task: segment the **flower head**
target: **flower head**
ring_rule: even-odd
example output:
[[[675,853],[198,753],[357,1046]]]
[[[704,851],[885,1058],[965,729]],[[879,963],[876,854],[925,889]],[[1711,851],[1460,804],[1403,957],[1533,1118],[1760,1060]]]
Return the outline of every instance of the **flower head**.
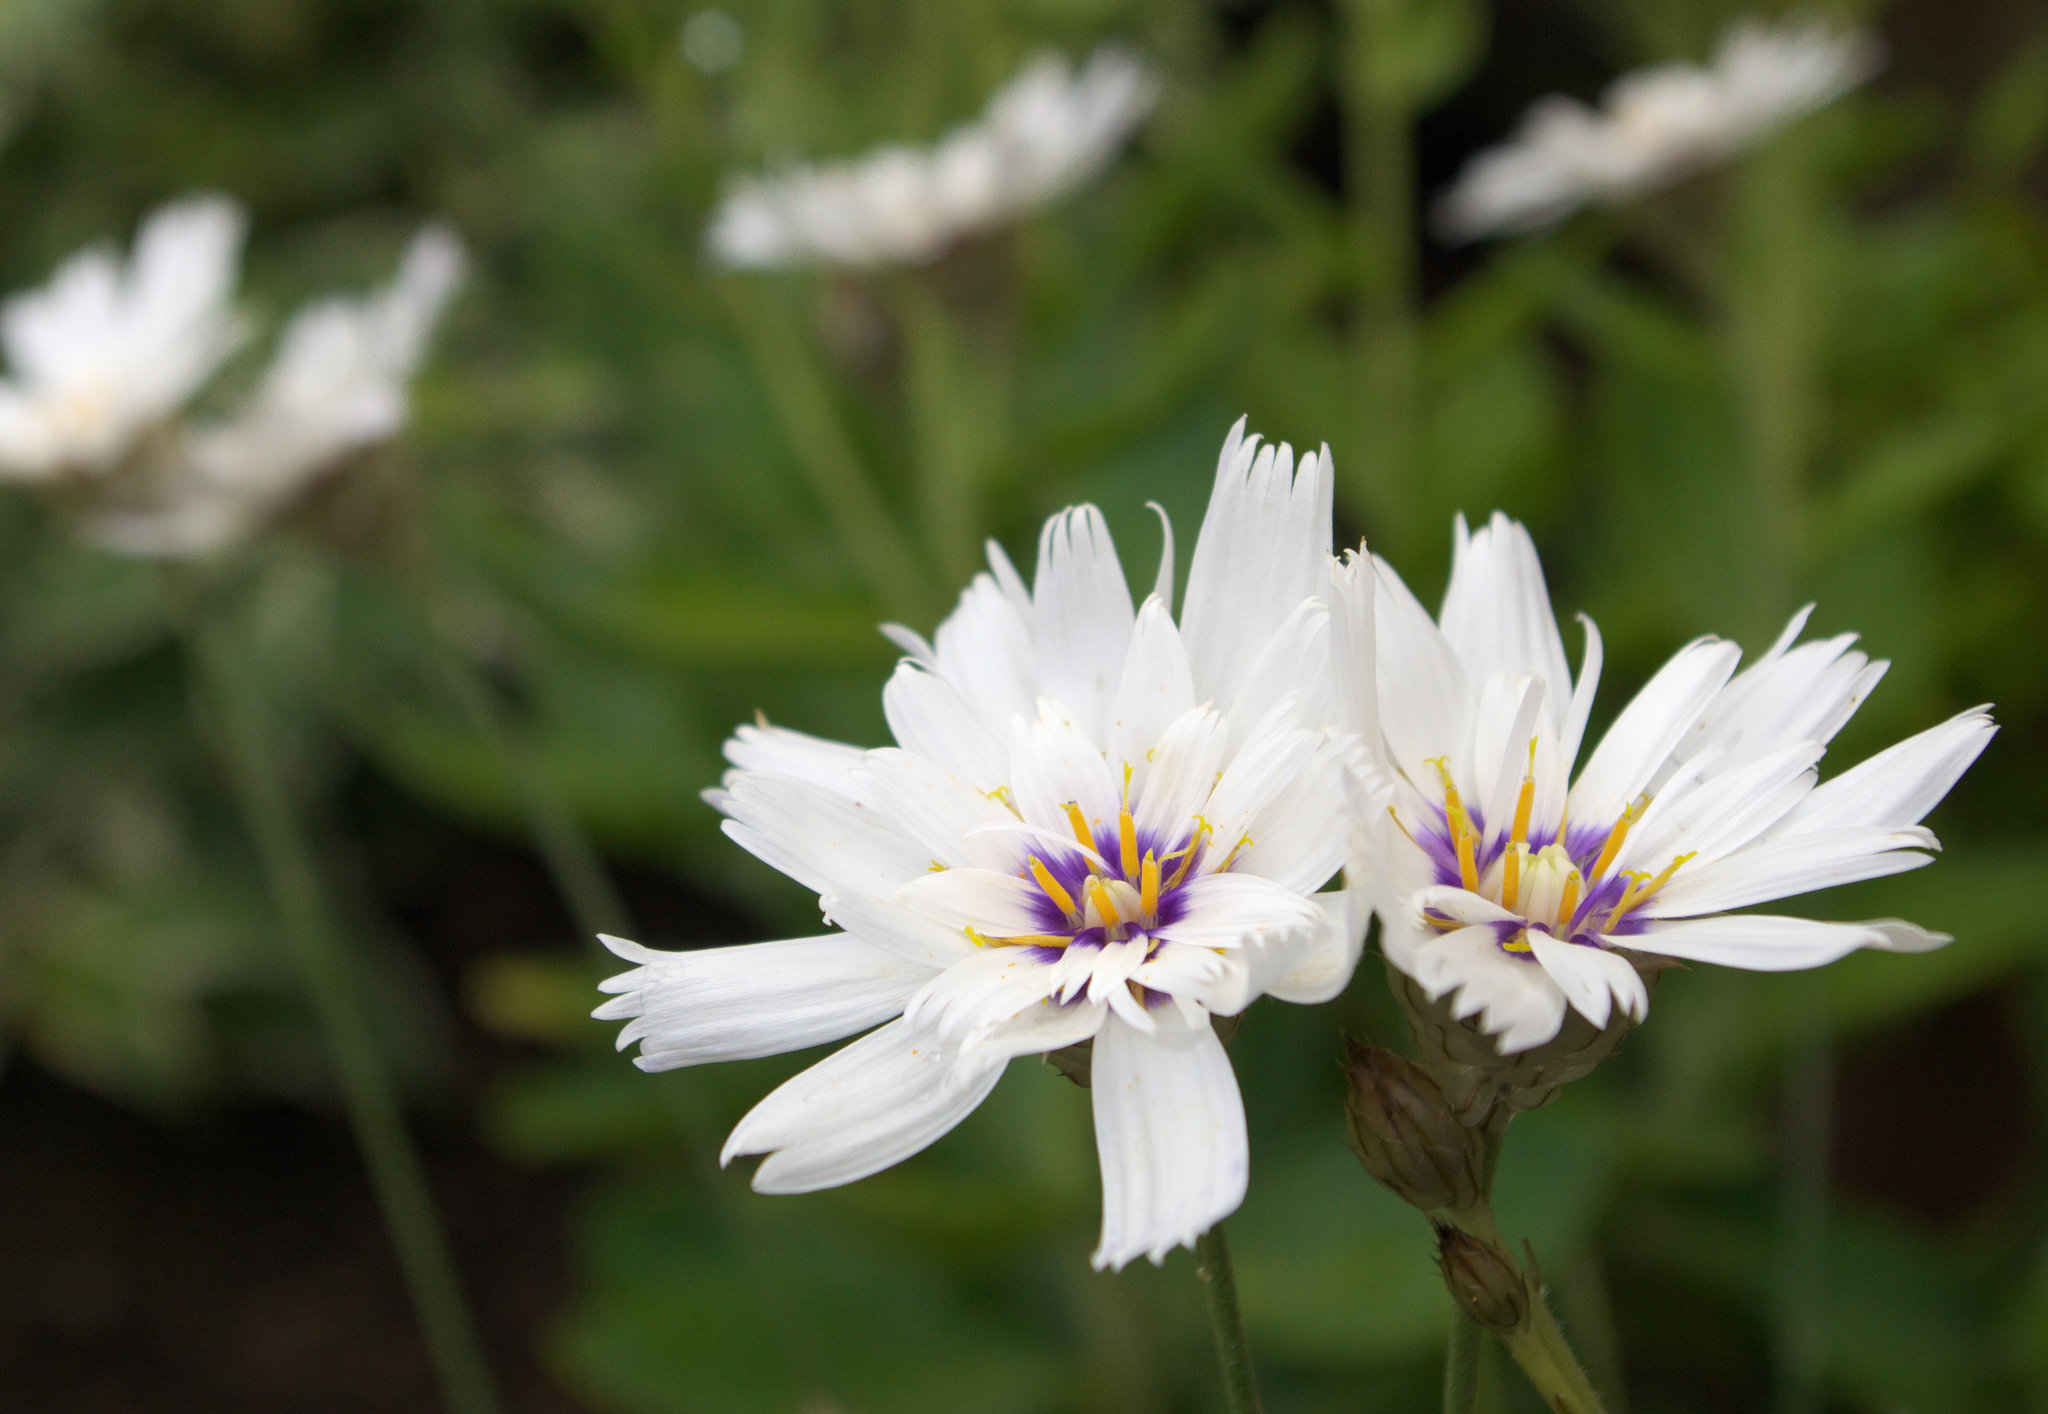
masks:
[[[716,260],[737,267],[768,267],[811,262],[850,266],[923,263],[936,258],[958,238],[1003,224],[1053,200],[1091,178],[1104,166],[1157,100],[1158,80],[1148,65],[1127,50],[1106,45],[1077,74],[1057,55],[1040,55],[992,99],[981,119],[955,129],[931,149],[888,145],[852,161],[790,167],[768,177],[742,177],[733,182],[707,230],[706,243]]]
[[[1995,729],[1985,709],[1969,710],[1819,784],[1816,769],[1826,747],[1888,666],[1853,649],[1854,635],[1795,645],[1809,612],[1802,609],[1767,653],[1738,675],[1736,645],[1709,637],[1685,646],[1637,694],[1573,776],[1601,668],[1601,640],[1589,619],[1581,674],[1572,681],[1534,547],[1523,527],[1498,514],[1475,534],[1458,522],[1455,563],[1439,623],[1433,621],[1389,567],[1376,564],[1377,682],[1347,685],[1376,702],[1382,762],[1394,796],[1380,816],[1375,900],[1387,959],[1463,1018],[1475,1017],[1506,1054],[1541,1045],[1557,1034],[1568,1004],[1598,1028],[1619,1012],[1641,1018],[1649,998],[1631,956],[1678,958],[1768,971],[1815,967],[1862,948],[1916,952],[1949,940],[1899,920],[1841,923],[1728,911],[1926,865],[1938,843],[1919,823],[1987,744]]]
[[[741,729],[726,750],[735,767],[712,797],[737,842],[816,892],[835,934],[677,954],[606,940],[638,968],[605,984],[620,996],[595,1014],[623,1020],[647,1070],[798,1049],[886,1023],[768,1095],[733,1131],[723,1155],[766,1153],[753,1182],[763,1192],[809,1191],[869,1175],[927,1146],[981,1102],[1010,1059],[1093,1040],[1092,1095],[1106,1200],[1098,1265],[1117,1265],[1191,1241],[1242,1200],[1248,1163],[1242,1104],[1211,1015],[1239,1013],[1263,992],[1304,1003],[1334,996],[1355,965],[1364,919],[1347,893],[1318,892],[1344,862],[1342,743],[1324,726],[1332,711],[1327,583],[1331,484],[1327,451],[1301,458],[1243,436],[1241,422],[1225,446],[1178,624],[1168,608],[1173,575],[1170,532],[1155,591],[1135,608],[1101,514],[1084,505],[1047,523],[1029,588],[998,547],[931,642],[892,629],[908,653],[883,692],[895,747],[866,751],[765,725]]]
[[[161,209],[142,226],[125,267],[113,252],[96,246],[71,257],[44,288],[11,297],[0,310],[0,335],[12,376],[0,384],[0,476],[22,481],[46,481],[66,473],[103,473],[122,461],[140,435],[174,414],[240,343],[247,331],[230,304],[246,219],[237,205],[224,197],[196,197]]]
[[[274,360],[248,403],[227,421],[186,429],[162,462],[139,482],[139,498],[101,507],[89,519],[90,534],[104,546],[128,554],[177,558],[213,553],[248,534],[351,452],[395,435],[407,415],[406,387],[436,322],[462,277],[462,246],[443,228],[431,225],[414,238],[391,285],[371,296],[324,298],[302,308],[283,331]]]
[[[1813,20],[1773,28],[1745,19],[1727,30],[1711,65],[1667,64],[1624,75],[1610,86],[1598,111],[1563,96],[1551,95],[1532,106],[1511,142],[1476,154],[1436,208],[1437,225],[1447,236],[1459,240],[1542,228],[1586,204],[1618,205],[1727,158],[1801,115],[1826,105],[1867,79],[1879,65],[1876,42],[1861,32],[1841,33]]]

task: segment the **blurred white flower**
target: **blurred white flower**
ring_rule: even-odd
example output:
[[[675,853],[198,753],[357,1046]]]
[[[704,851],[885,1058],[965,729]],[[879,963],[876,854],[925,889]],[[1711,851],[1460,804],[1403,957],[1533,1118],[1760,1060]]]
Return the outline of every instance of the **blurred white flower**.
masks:
[[[1339,676],[1339,691],[1361,694],[1377,728],[1393,804],[1377,813],[1373,903],[1387,960],[1515,1053],[1554,1038],[1570,1005],[1596,1026],[1647,1011],[1648,995],[1629,953],[1772,971],[1821,966],[1860,948],[1919,952],[1950,941],[1904,921],[1833,922],[1728,911],[1930,864],[1937,840],[1919,824],[1987,745],[1996,728],[1984,708],[1961,713],[1819,784],[1817,766],[1829,742],[1869,694],[1887,666],[1853,649],[1854,634],[1794,646],[1809,613],[1803,609],[1759,662],[1737,675],[1738,647],[1709,637],[1682,648],[1625,707],[1573,778],[1600,671],[1602,641],[1589,619],[1583,671],[1573,683],[1533,543],[1520,525],[1500,515],[1473,534],[1459,520],[1453,573],[1437,623],[1384,563],[1359,568],[1376,576],[1377,682]]]
[[[247,405],[228,421],[185,429],[176,448],[144,482],[143,503],[103,506],[88,519],[89,532],[101,545],[126,554],[178,558],[213,553],[250,533],[351,452],[397,434],[407,414],[407,383],[423,354],[429,335],[462,276],[464,258],[460,243],[445,229],[430,225],[413,238],[392,285],[369,297],[329,297],[304,306],[285,328],[273,361]]]
[[[1772,27],[1745,19],[1726,31],[1711,66],[1671,63],[1624,75],[1609,86],[1599,111],[1557,94],[1533,104],[1511,142],[1476,154],[1435,208],[1435,225],[1448,238],[1462,240],[1542,228],[1586,204],[1617,205],[1726,159],[1804,113],[1826,106],[1871,76],[1880,64],[1876,40],[1861,31],[1842,32],[1812,19]]]
[[[96,246],[73,256],[42,289],[14,296],[0,310],[0,336],[12,377],[0,383],[0,478],[44,482],[60,475],[104,473],[123,460],[140,436],[173,415],[245,338],[246,327],[230,306],[246,219],[238,206],[226,198],[205,195],[158,210],[142,227],[125,268],[114,252]]]
[[[1247,1138],[1239,1090],[1210,1016],[1237,1014],[1263,993],[1298,1002],[1327,1001],[1348,981],[1363,939],[1363,908],[1349,892],[1319,892],[1346,860],[1344,742],[1331,731],[1333,628],[1322,594],[1329,583],[1331,476],[1328,457],[1260,447],[1237,426],[1226,445],[1176,625],[1170,536],[1154,593],[1135,609],[1101,514],[1087,505],[1054,516],[1041,538],[1035,584],[1029,588],[997,547],[931,643],[893,629],[909,656],[884,689],[884,710],[899,747],[868,751],[765,725],[741,729],[726,750],[736,768],[712,796],[736,842],[817,892],[835,934],[670,954],[607,938],[635,968],[603,985],[618,996],[595,1015],[627,1021],[619,1045],[640,1042],[643,1070],[776,1054],[878,1028],[782,1085],[738,1123],[722,1155],[768,1154],[753,1178],[760,1192],[803,1192],[850,1182],[896,1163],[938,1139],[981,1103],[1011,1059],[1093,1040],[1091,1092],[1105,1195],[1099,1267],[1164,1256],[1237,1208],[1247,1186]]]
[[[680,47],[684,57],[691,65],[707,75],[723,74],[738,63],[744,52],[745,32],[740,23],[724,10],[713,8],[695,12],[685,21],[680,34]]]
[[[936,258],[959,237],[995,227],[1049,202],[1096,175],[1149,112],[1159,93],[1158,77],[1144,59],[1121,47],[1104,46],[1076,73],[1057,55],[1039,56],[993,98],[981,119],[953,130],[933,148],[888,145],[850,162],[794,166],[766,177],[741,177],[732,182],[706,233],[713,258],[736,267],[767,267],[810,262],[851,266],[924,263]]]

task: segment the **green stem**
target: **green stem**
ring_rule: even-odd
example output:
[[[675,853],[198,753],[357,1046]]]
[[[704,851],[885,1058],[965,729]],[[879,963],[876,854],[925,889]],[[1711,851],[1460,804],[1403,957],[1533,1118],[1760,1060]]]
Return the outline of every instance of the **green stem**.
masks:
[[[1442,1414],[1476,1414],[1482,1342],[1482,1330],[1466,1312],[1453,1306],[1447,1345],[1443,1384]]]
[[[365,1158],[448,1408],[456,1414],[495,1414],[500,1408],[482,1349],[421,1167],[376,1044],[354,971],[328,914],[307,843],[299,830],[272,752],[261,690],[218,624],[205,623],[194,632],[193,653],[221,740],[234,789],[337,1072],[358,1144]]]
[[[1221,1364],[1227,1407],[1231,1414],[1260,1414],[1262,1406],[1258,1395],[1249,1345],[1245,1333],[1223,1226],[1220,1221],[1196,1240],[1197,1274],[1204,1292]]]
[[[1344,7],[1346,61],[1343,91],[1350,227],[1359,268],[1355,351],[1363,418],[1349,481],[1375,512],[1382,533],[1398,538],[1413,528],[1410,501],[1417,483],[1420,411],[1420,327],[1417,309],[1418,257],[1414,233],[1413,113],[1405,96],[1385,80],[1382,52],[1398,42],[1399,0],[1349,0]]]
[[[867,473],[833,403],[831,389],[796,332],[772,305],[767,291],[754,288],[742,276],[720,281],[732,319],[743,338],[792,452],[829,519],[845,555],[884,611],[901,617],[920,617],[929,597],[913,553]]]
[[[919,509],[934,560],[947,583],[964,583],[973,573],[979,557],[977,483],[984,460],[983,447],[995,438],[976,422],[997,412],[1000,397],[978,377],[947,308],[922,277],[914,273],[892,284],[893,304],[905,344],[905,393],[915,438]]]
[[[1816,1414],[1821,1408],[1828,1340],[1825,1315],[1827,1291],[1827,1236],[1831,1181],[1833,1058],[1827,1027],[1825,983],[1818,976],[1800,979],[1814,998],[1791,1013],[1799,1018],[1784,1078],[1784,1165],[1779,1198],[1781,1231],[1774,1328],[1774,1351],[1778,1374],[1774,1403],[1777,1414]]]
[[[452,697],[487,745],[519,795],[531,838],[587,946],[600,934],[627,936],[631,931],[628,914],[589,835],[544,777],[531,752],[522,750],[500,699],[471,662],[435,623],[428,627],[437,666]]]
[[[1503,1343],[1548,1406],[1558,1414],[1605,1414],[1604,1405],[1579,1363],[1533,1281],[1530,1319],[1518,1330],[1503,1337]]]

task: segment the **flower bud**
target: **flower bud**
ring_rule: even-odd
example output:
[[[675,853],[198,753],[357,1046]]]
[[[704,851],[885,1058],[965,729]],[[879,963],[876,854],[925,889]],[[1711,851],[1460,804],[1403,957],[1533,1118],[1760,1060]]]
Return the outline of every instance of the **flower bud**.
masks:
[[[1425,1068],[1382,1048],[1348,1042],[1347,1074],[1349,1085],[1347,1117],[1355,1149],[1367,1170],[1405,1201],[1425,1211],[1471,1208],[1480,1202],[1484,1145],[1479,1132],[1458,1120],[1438,1083]]]
[[[1530,1314],[1529,1285],[1520,1267],[1495,1245],[1449,1224],[1438,1225],[1439,1267],[1452,1298],[1482,1327],[1504,1335],[1520,1328]]]

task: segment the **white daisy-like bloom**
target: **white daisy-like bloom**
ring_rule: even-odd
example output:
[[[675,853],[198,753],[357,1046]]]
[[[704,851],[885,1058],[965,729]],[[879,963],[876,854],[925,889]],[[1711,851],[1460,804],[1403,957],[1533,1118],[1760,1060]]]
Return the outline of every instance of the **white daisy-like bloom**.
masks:
[[[0,478],[41,483],[62,475],[103,473],[121,461],[141,435],[173,415],[241,343],[247,330],[231,304],[246,221],[239,206],[223,197],[201,196],[163,208],[143,224],[126,265],[110,250],[96,246],[72,256],[41,289],[13,296],[0,309],[0,336],[12,375],[0,383]]]
[[[752,1182],[763,1193],[807,1192],[868,1176],[930,1145],[981,1103],[1011,1059],[1093,1040],[1091,1095],[1105,1197],[1097,1266],[1116,1267],[1190,1243],[1242,1201],[1249,1163],[1242,1101],[1211,1016],[1238,1014],[1262,993],[1305,1004],[1333,998],[1351,976],[1363,938],[1364,902],[1347,891],[1322,891],[1346,858],[1344,738],[1330,730],[1333,661],[1348,662],[1356,646],[1334,640],[1328,607],[1331,477],[1327,450],[1300,458],[1245,436],[1241,421],[1226,442],[1177,624],[1169,608],[1173,574],[1170,527],[1155,590],[1135,609],[1105,523],[1094,507],[1071,508],[1047,522],[1029,587],[997,547],[931,642],[892,628],[907,654],[883,693],[895,746],[869,751],[766,725],[742,728],[726,748],[734,769],[711,795],[733,840],[819,894],[830,935],[679,953],[605,939],[635,969],[610,980],[598,1018],[629,1020],[619,1039],[647,1070],[780,1053],[875,1029],[782,1085],[739,1121],[721,1155],[767,1154]]]
[[[724,265],[753,268],[808,263],[856,267],[930,262],[960,238],[1008,223],[1085,183],[1104,167],[1155,105],[1159,90],[1158,76],[1142,58],[1120,46],[1102,46],[1077,73],[1055,53],[1038,56],[992,99],[981,118],[952,131],[933,148],[887,145],[852,161],[788,167],[767,177],[740,177],[731,183],[705,234],[709,253]]]
[[[1861,31],[1843,32],[1812,19],[1774,27],[1745,19],[1729,27],[1710,66],[1676,62],[1626,74],[1608,87],[1599,110],[1555,94],[1533,104],[1512,140],[1474,156],[1434,210],[1442,234],[1457,240],[1533,230],[1552,224],[1585,204],[1618,205],[1731,157],[1794,119],[1834,101],[1870,77],[1880,65],[1877,41]]]
[[[177,559],[213,553],[249,535],[352,452],[395,436],[407,416],[407,387],[443,309],[461,281],[465,257],[457,239],[444,228],[429,225],[411,241],[393,283],[369,296],[324,298],[304,306],[285,328],[272,363],[245,407],[227,421],[187,429],[176,451],[147,484],[145,504],[106,505],[88,517],[88,532],[99,544],[124,554]]]
[[[1647,991],[1628,953],[1770,971],[1817,967],[1862,948],[1920,952],[1950,941],[1904,921],[1839,922],[1731,911],[1814,890],[1927,865],[1938,842],[1920,823],[1988,743],[1995,729],[1986,709],[1969,710],[1820,783],[1816,769],[1828,744],[1888,667],[1854,649],[1854,634],[1797,644],[1810,610],[1802,610],[1759,661],[1737,674],[1738,646],[1708,637],[1683,647],[1627,705],[1573,777],[1601,668],[1601,639],[1589,619],[1580,676],[1572,680],[1534,546],[1520,525],[1498,514],[1475,534],[1458,521],[1454,566],[1439,622],[1433,620],[1388,566],[1376,562],[1377,684],[1358,676],[1339,688],[1373,699],[1391,805],[1377,813],[1375,904],[1386,958],[1461,1019],[1474,1018],[1510,1054],[1554,1038],[1570,1005],[1596,1027],[1647,1012]]]

